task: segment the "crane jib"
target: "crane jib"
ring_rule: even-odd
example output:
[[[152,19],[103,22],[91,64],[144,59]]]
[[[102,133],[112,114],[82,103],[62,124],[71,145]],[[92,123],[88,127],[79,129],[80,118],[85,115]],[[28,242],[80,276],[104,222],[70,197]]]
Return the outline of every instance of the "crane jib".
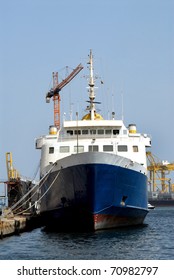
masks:
[[[61,82],[57,85],[53,91],[53,95],[55,93],[61,92],[59,91],[72,80],[83,68],[83,67],[80,63],[68,76],[67,78],[66,78]]]
[[[53,74],[53,88],[47,93],[46,98],[46,102],[49,103],[51,98],[53,97],[54,105],[54,124],[59,130],[60,126],[60,98],[59,93],[63,87],[69,83],[83,68],[82,64],[79,64],[62,82],[58,83],[58,73],[54,76]]]

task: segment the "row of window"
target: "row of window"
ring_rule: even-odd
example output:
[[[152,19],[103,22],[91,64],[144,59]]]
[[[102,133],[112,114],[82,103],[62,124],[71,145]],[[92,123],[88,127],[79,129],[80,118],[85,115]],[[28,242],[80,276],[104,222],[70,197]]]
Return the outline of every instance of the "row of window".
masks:
[[[102,135],[109,135],[114,134],[112,135],[117,135],[119,134],[119,130],[117,129],[96,129],[98,130],[94,129],[84,129],[80,130],[67,130],[67,134],[70,135],[86,135],[90,134],[91,135],[97,135],[95,134]]]
[[[59,148],[59,152],[62,153],[69,153],[70,151],[70,146],[60,146]],[[118,152],[127,152],[128,150],[128,146],[126,145],[118,145],[117,148]],[[113,152],[113,145],[103,145],[103,151],[106,152]],[[88,151],[92,151],[97,152],[99,151],[99,146],[97,145],[89,145],[88,147]],[[74,146],[74,151],[75,153],[79,152],[84,152],[84,146]],[[132,146],[133,152],[138,152],[138,146]],[[49,152],[50,154],[54,153],[54,147],[49,147]]]

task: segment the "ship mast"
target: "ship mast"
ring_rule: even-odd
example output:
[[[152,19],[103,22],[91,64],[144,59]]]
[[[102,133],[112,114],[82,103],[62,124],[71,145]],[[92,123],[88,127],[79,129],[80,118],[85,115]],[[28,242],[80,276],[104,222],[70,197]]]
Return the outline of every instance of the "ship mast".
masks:
[[[92,50],[90,50],[89,60],[88,65],[89,63],[89,69],[90,73],[89,78],[89,90],[90,108],[91,120],[94,120],[95,118],[95,106],[94,102],[95,96],[94,87],[95,83],[94,85],[93,67],[93,59]]]

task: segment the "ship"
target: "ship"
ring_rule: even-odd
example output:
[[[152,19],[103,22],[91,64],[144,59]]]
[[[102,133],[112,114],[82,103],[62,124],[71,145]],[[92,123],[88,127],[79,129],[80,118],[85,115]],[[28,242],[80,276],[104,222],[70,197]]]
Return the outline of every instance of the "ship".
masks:
[[[174,205],[174,195],[173,191],[168,192],[164,192],[164,193],[159,191],[157,192],[153,192],[149,191],[148,194],[148,199],[149,203],[153,204],[156,207],[173,207]]]
[[[88,65],[89,74],[88,79],[88,92],[89,98],[87,107],[88,111],[80,120],[76,112],[76,120],[64,120],[61,127],[50,126],[49,134],[36,138],[36,149],[41,149],[40,172],[41,183],[40,190],[40,213],[44,225],[49,227],[54,226],[59,229],[71,229],[100,230],[125,226],[142,225],[148,212],[146,148],[151,147],[151,138],[146,134],[137,132],[136,124],[130,124],[126,127],[122,119],[115,119],[115,114],[113,113],[111,119],[106,120],[97,111],[95,97],[95,86],[96,78],[94,74],[92,49],[90,51]],[[53,96],[53,90],[51,95],[47,94],[47,98]]]

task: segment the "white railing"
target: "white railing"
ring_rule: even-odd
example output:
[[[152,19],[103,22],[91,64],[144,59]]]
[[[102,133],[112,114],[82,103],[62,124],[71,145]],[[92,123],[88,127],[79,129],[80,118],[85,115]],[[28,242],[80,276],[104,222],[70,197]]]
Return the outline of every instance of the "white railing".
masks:
[[[61,135],[60,133],[58,140],[58,142],[67,141],[78,140],[76,139],[80,140],[87,139],[85,140],[102,139],[115,139],[120,138],[120,135],[107,134],[103,135],[102,133],[102,135],[96,134],[90,134],[84,135],[86,134],[82,135],[83,134],[77,135]],[[124,136],[123,138],[125,138]]]

